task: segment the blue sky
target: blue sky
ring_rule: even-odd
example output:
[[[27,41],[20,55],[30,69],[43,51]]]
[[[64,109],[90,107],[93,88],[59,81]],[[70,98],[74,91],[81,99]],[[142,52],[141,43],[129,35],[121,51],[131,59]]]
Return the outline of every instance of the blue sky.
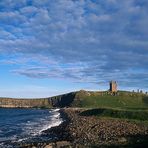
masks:
[[[139,89],[148,90],[148,15],[148,0],[0,0],[0,69],[0,96],[13,97],[42,97],[51,96],[67,92],[81,89],[92,90],[108,90],[108,82],[111,80],[115,80],[119,83],[119,88],[128,90]]]

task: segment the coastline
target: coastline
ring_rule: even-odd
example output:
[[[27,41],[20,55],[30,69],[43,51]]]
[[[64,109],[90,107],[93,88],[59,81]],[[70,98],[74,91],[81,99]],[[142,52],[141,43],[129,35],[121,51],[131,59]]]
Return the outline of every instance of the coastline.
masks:
[[[0,128],[3,130],[0,130],[3,135],[0,135],[0,148],[6,147],[13,148],[25,148],[40,147],[44,148],[47,144],[57,142],[55,141],[60,141],[64,139],[67,139],[68,136],[64,138],[65,137],[61,137],[69,132],[64,133],[65,127],[67,124],[68,126],[66,115],[62,110],[58,108],[46,109],[40,109],[24,108],[26,109],[18,108],[2,108],[0,114],[3,120],[5,121],[1,124],[4,128]],[[12,126],[6,130],[5,129],[5,125],[7,126],[6,118],[7,120],[8,118],[8,126],[9,124],[9,117],[13,116],[14,114],[15,119],[12,118]],[[5,139],[1,139],[6,135],[4,134],[9,132],[9,131],[14,132]],[[14,128],[18,123],[18,128]],[[32,118],[38,119],[36,120],[32,120]],[[26,121],[24,122],[16,122],[18,121]],[[20,133],[18,132],[18,133],[15,131],[21,131]]]
[[[67,115],[67,113],[63,110],[65,109],[60,109],[59,111],[60,115],[60,119],[61,117],[63,121],[60,125],[56,126],[54,126],[46,130],[42,131],[42,134],[39,136],[53,137],[53,138],[48,140],[45,142],[40,141],[24,143],[20,143],[15,147],[24,148],[49,148],[47,147],[51,148],[55,148],[63,146],[70,146],[71,144],[71,137],[67,129],[67,127],[69,124],[70,120]]]
[[[60,109],[61,117],[65,120],[59,126],[53,127],[43,132],[45,134],[54,135],[55,139],[44,143],[38,142],[27,146],[24,145],[20,148],[51,148],[70,147],[74,148],[77,147],[85,148],[94,147],[100,147],[102,148],[113,147],[119,148],[124,147],[128,148],[126,147],[132,148],[141,146],[144,147],[148,147],[148,128],[147,126],[143,126],[139,124],[133,123],[127,120],[117,119],[104,118],[100,118],[93,116],[81,116],[81,112],[82,112],[86,109],[72,108],[63,108],[65,109]]]

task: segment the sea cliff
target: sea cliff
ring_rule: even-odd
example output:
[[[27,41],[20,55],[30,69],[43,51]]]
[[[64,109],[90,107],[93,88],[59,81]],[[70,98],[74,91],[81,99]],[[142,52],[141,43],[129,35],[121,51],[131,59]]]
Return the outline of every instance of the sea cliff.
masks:
[[[51,97],[45,98],[29,99],[25,99],[21,98],[23,99],[13,98],[2,98],[1,96],[0,101],[0,107],[9,108],[45,108],[60,107],[71,106],[72,101],[73,102],[75,95],[75,93],[67,93],[67,94]]]

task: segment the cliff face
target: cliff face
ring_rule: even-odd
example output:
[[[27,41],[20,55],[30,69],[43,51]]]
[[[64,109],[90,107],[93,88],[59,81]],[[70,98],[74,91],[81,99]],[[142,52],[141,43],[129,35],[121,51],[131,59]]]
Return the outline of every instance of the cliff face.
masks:
[[[70,93],[58,96],[52,97],[48,99],[50,104],[54,107],[68,107],[72,106],[74,99],[75,101],[76,92],[71,92],[73,93]]]
[[[49,103],[48,99],[21,99],[5,98],[1,98],[0,101],[0,107],[13,108],[21,108],[25,107],[23,108],[38,107],[50,107],[51,105]]]
[[[0,98],[0,107],[11,108],[31,108],[35,107],[40,108],[45,108],[58,107],[62,107],[71,106],[72,103],[74,99],[75,95],[75,93],[69,93],[67,94],[66,94],[58,96],[48,98],[34,99],[22,99],[6,98]]]

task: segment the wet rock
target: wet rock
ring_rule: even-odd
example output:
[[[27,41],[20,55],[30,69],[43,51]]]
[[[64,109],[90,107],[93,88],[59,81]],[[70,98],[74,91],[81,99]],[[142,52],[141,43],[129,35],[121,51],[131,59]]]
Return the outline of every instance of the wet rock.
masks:
[[[127,142],[127,139],[124,137],[122,137],[118,139],[118,142],[125,143]]]
[[[66,141],[58,141],[60,142],[56,142],[56,148],[66,147],[70,147],[71,143],[70,145],[70,142]]]
[[[47,145],[43,148],[53,148],[54,146],[54,144],[52,143]]]

